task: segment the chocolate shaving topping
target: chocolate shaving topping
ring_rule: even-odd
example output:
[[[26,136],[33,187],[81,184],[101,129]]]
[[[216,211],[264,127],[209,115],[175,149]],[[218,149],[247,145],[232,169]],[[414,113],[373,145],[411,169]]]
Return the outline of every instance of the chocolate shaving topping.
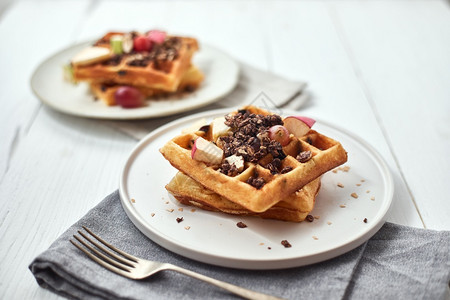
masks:
[[[257,189],[259,189],[263,187],[265,183],[265,180],[263,178],[259,177],[257,177],[251,176],[246,182]]]
[[[285,248],[289,248],[293,246],[286,240],[282,240],[281,243]]]
[[[154,44],[150,51],[131,52],[131,57],[127,63],[127,65],[132,66],[141,67],[145,67],[151,63],[153,63],[153,68],[165,70],[169,67],[164,63],[173,61],[178,58],[180,47],[181,49],[181,40],[176,37],[168,37],[163,43],[159,44]]]
[[[287,166],[283,168],[280,173],[283,174],[287,173],[293,170],[293,167],[289,166]]]
[[[242,222],[239,222],[235,225],[237,225],[237,227],[241,228],[245,228],[248,226],[246,224]]]
[[[224,160],[220,167],[220,172],[227,175],[232,177],[236,176],[239,172],[237,168],[234,164],[230,164],[228,161]]]
[[[309,151],[304,151],[300,152],[298,156],[296,158],[299,162],[304,163],[308,161],[312,156],[312,155],[311,151],[307,150]]]
[[[208,133],[208,132],[210,129],[210,125],[205,125],[201,127],[200,126],[199,131],[204,131],[202,132]]]

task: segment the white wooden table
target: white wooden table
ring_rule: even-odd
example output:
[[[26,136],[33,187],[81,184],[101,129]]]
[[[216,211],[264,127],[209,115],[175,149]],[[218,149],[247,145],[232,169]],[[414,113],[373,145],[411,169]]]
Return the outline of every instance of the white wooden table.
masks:
[[[119,173],[128,154],[137,141],[103,122],[64,115],[42,105],[32,93],[29,84],[30,75],[42,60],[60,49],[76,42],[99,36],[111,29],[125,30],[159,28],[195,36],[202,42],[218,47],[241,61],[289,78],[308,81],[311,98],[301,111],[341,126],[362,137],[379,151],[389,165],[395,181],[395,195],[387,221],[411,226],[440,230],[450,230],[450,150],[450,10],[448,2],[441,0],[393,1],[222,1],[93,1],[15,1],[0,17],[0,238],[0,299],[54,299],[59,297],[38,287],[27,267],[34,257],[43,251],[64,231],[108,194],[118,188]]]

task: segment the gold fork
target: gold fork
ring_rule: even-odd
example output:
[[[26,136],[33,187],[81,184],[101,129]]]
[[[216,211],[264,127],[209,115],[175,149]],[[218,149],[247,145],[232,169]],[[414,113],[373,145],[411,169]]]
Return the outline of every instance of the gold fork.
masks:
[[[93,260],[111,271],[131,279],[143,279],[163,270],[170,270],[178,272],[206,282],[226,290],[247,299],[282,299],[250,290],[232,284],[217,280],[195,272],[176,266],[172,264],[146,260],[141,258],[136,257],[121,250],[116,248],[99,237],[86,227],[82,226],[84,230],[98,241],[115,252],[113,252],[102,246],[96,242],[83,232],[78,230],[79,234],[98,249],[94,248],[79,237],[75,235],[72,236],[87,248],[83,247],[71,239],[70,242],[86,254]],[[86,248],[90,250],[89,252]]]

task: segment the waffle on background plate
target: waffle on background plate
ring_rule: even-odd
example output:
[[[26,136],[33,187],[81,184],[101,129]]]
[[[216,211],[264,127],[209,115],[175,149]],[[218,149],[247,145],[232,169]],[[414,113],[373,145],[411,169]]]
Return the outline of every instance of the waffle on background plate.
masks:
[[[185,132],[167,142],[160,150],[163,156],[177,169],[183,174],[178,174],[166,187],[180,202],[194,204],[202,208],[238,214],[268,216],[287,221],[289,217],[281,217],[272,212],[281,207],[296,212],[297,216],[291,217],[291,221],[301,222],[313,208],[314,200],[320,185],[320,176],[347,161],[347,153],[340,143],[310,128],[300,137],[288,132],[288,142],[283,142],[284,146],[269,134],[272,127],[285,124],[280,116],[254,106],[247,106],[224,117],[214,119],[212,123],[192,132]],[[182,176],[188,176],[190,180]]]
[[[199,86],[203,79],[203,75],[191,62],[193,55],[200,48],[195,38],[167,35],[160,31],[159,41],[150,41],[149,47],[136,47],[136,39],[146,38],[151,31],[144,33],[139,33],[134,32],[109,32],[93,44],[75,55],[71,62],[74,81],[87,81],[96,97],[101,99],[108,105],[115,105],[113,91],[122,86],[129,86],[137,88],[146,98],[184,92],[191,92]],[[119,48],[116,47],[116,40],[120,40]]]

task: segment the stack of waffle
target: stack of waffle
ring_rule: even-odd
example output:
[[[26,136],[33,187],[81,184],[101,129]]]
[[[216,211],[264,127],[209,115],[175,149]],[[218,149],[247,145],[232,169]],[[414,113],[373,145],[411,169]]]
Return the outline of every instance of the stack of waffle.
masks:
[[[191,62],[192,57],[199,47],[196,39],[192,38],[165,35],[157,42],[152,42],[151,47],[140,49],[136,47],[136,42],[132,42],[138,37],[145,37],[148,33],[143,34],[135,32],[109,32],[91,46],[76,55],[71,62],[73,73],[73,80],[78,81],[87,81],[96,97],[102,100],[108,105],[116,105],[114,94],[120,86],[130,86],[136,88],[146,98],[156,98],[174,94],[179,94],[193,91],[199,86],[203,79],[203,75]],[[115,40],[120,40],[119,50],[115,44]]]
[[[160,150],[164,157],[179,171],[165,188],[181,203],[196,206],[204,209],[238,215],[250,215],[295,222],[302,222],[313,209],[316,196],[320,187],[320,177],[326,172],[346,162],[348,155],[340,143],[311,129],[301,136],[296,136],[291,133],[283,146],[275,139],[269,136],[269,129],[274,126],[283,125],[284,121],[281,117],[253,106],[247,106],[196,130],[179,135],[165,144]]]

